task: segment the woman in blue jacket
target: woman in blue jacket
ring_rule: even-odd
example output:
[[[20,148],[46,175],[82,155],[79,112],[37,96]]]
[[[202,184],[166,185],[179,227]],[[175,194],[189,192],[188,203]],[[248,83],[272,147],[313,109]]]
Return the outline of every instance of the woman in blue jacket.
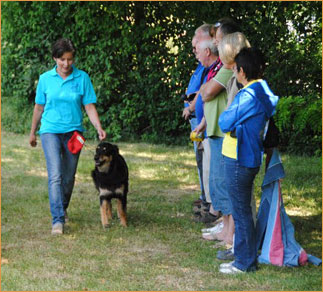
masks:
[[[220,272],[228,274],[232,274],[256,270],[257,257],[255,228],[252,216],[251,205],[251,198],[253,182],[261,164],[263,153],[263,144],[264,130],[266,123],[274,113],[278,101],[278,97],[274,95],[265,80],[259,79],[263,72],[264,63],[260,52],[252,48],[243,48],[235,59],[236,65],[233,70],[238,82],[244,86],[237,94],[229,108],[220,115],[219,122],[220,128],[226,134],[223,142],[222,153],[224,155],[225,167],[225,177],[227,186],[233,209],[232,213],[235,225],[235,230],[234,251],[235,259],[233,262],[220,265]]]

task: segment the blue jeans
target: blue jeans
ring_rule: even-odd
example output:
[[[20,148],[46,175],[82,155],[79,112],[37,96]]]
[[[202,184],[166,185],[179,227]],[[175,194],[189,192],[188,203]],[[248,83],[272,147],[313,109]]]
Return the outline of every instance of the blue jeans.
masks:
[[[259,167],[253,168],[242,167],[237,160],[226,157],[224,157],[225,173],[225,177],[228,190],[232,205],[232,214],[235,225],[235,230],[234,251],[235,259],[233,266],[244,271],[251,271],[256,269],[257,260],[256,237],[255,227],[252,215],[251,200],[253,183],[256,175],[259,171]]]
[[[74,185],[77,166],[80,153],[76,154],[72,154],[67,147],[67,141],[72,137],[73,132],[61,134],[47,133],[41,134],[40,137],[46,161],[48,177],[48,188],[50,208],[52,219],[52,225],[58,222],[65,223],[64,212],[68,207],[71,197]]]
[[[196,157],[197,167],[198,171],[198,175],[200,184],[201,192],[200,199],[203,199],[201,200],[206,201],[204,189],[203,184],[203,150],[199,150],[197,147],[197,142],[193,142],[194,144],[194,149]],[[190,120],[191,128],[192,132],[198,125],[198,123],[197,118],[191,118]]]
[[[218,137],[212,136],[214,137],[209,137],[210,153],[210,161],[209,184],[209,190],[213,209],[217,211],[221,211],[223,215],[228,215],[232,214],[232,208],[227,189],[227,186],[225,181],[224,166],[224,162],[222,152],[223,137]]]

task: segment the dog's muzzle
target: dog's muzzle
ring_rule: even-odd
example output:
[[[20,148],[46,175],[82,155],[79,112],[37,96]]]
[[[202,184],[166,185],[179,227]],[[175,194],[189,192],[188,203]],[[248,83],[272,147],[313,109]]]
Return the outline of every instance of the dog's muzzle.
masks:
[[[95,165],[97,167],[98,167],[104,164],[105,161],[104,160],[100,160],[100,156],[96,154],[94,157]]]

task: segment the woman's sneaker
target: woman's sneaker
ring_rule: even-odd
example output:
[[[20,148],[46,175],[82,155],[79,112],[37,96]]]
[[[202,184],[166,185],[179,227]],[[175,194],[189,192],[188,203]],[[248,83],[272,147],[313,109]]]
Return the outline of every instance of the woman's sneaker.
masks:
[[[63,223],[59,222],[55,223],[52,227],[52,229],[51,234],[54,235],[62,235],[63,233],[64,226]]]
[[[241,270],[233,266],[234,261],[233,261],[229,263],[224,263],[220,265],[219,272],[226,274],[233,274],[246,273],[246,271]]]
[[[245,273],[245,271],[239,269],[233,266],[231,266],[227,268],[221,268],[218,270],[222,273],[227,274],[232,274],[232,275],[234,274]]]
[[[234,262],[235,261],[232,261],[228,263],[224,263],[220,264],[220,269],[223,268],[227,268],[231,267]]]

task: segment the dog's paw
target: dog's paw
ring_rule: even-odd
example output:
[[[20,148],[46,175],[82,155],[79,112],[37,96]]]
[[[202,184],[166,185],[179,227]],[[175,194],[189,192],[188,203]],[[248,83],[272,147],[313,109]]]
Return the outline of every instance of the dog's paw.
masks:
[[[103,226],[103,230],[104,228],[105,230],[109,228],[111,226],[109,224],[105,224],[101,226]]]
[[[128,227],[128,226],[127,222],[122,221],[120,222],[123,227]]]

